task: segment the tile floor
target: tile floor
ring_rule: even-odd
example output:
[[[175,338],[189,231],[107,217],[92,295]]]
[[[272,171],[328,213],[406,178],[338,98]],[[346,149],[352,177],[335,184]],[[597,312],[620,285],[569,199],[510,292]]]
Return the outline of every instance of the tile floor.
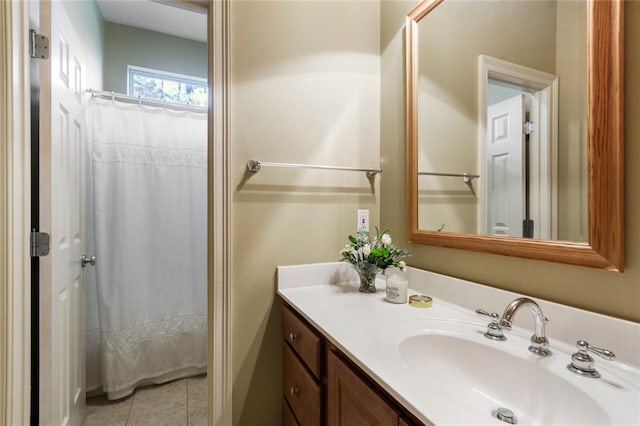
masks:
[[[207,424],[207,386],[206,375],[174,381],[161,385],[144,387],[137,390],[129,397],[115,401],[108,401],[105,396],[90,398],[86,400],[87,414],[84,424],[86,426],[142,426],[148,425],[159,426],[194,426]]]

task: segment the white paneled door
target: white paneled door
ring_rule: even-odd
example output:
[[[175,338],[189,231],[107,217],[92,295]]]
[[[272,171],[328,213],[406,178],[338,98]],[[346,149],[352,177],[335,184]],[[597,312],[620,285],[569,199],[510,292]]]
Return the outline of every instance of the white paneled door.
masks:
[[[40,193],[41,229],[51,231],[50,255],[41,259],[40,294],[40,423],[50,425],[77,425],[82,423],[84,407],[84,296],[81,260],[85,248],[83,199],[84,191],[84,158],[86,151],[82,143],[85,131],[84,106],[85,59],[81,45],[60,1],[41,2],[41,32],[50,37],[50,59],[41,63]]]
[[[488,181],[487,217],[488,221],[487,228],[490,235],[522,237],[522,222],[525,216],[524,136],[523,132],[524,114],[524,95],[519,95],[488,107],[487,118],[487,135],[486,148]]]

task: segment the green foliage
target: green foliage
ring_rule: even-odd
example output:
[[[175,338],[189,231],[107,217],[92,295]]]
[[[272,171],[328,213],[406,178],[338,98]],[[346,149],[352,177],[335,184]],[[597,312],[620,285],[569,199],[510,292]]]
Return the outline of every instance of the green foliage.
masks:
[[[181,103],[202,106],[206,106],[208,101],[208,97],[206,84],[199,85],[183,82],[176,82],[169,79],[164,79],[136,74],[133,77],[133,83],[134,95],[146,98],[162,100],[169,102]]]

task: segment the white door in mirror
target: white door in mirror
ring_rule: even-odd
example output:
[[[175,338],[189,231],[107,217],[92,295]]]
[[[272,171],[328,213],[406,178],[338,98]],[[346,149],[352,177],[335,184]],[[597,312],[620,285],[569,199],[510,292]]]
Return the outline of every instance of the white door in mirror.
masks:
[[[524,100],[523,95],[519,95],[488,107],[487,116],[487,142],[486,151],[488,178],[487,210],[488,230],[491,235],[522,237],[522,221],[525,217],[524,200],[525,193],[524,182],[524,136],[522,130],[522,124],[524,120]]]

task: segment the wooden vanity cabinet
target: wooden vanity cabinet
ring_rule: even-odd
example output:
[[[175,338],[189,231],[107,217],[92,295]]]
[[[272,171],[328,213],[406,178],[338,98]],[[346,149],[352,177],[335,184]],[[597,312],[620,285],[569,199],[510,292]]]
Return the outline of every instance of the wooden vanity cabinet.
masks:
[[[353,370],[334,352],[328,350],[327,359],[328,388],[327,409],[328,424],[338,426],[365,425],[398,426],[400,414],[390,405]]]
[[[285,303],[283,303],[282,319],[283,345],[283,422],[285,426],[293,425],[366,426],[364,425],[399,426],[423,425],[356,366],[318,331]]]
[[[282,414],[283,420],[283,426],[299,426],[299,424],[285,399],[283,399],[283,416]]]

